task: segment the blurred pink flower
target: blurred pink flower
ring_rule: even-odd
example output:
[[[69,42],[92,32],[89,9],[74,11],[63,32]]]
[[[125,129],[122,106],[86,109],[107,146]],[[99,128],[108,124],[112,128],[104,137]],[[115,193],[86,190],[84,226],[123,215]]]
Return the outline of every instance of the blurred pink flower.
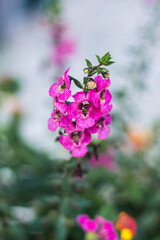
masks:
[[[73,54],[75,50],[75,43],[72,39],[68,39],[66,38],[61,41],[61,42],[57,44],[53,50],[52,55],[51,53],[51,57],[52,61],[54,61],[56,65],[60,66],[64,64],[64,63],[69,57],[69,56]]]
[[[147,3],[151,4],[156,2],[158,0],[145,0]]]
[[[118,168],[118,165],[114,162],[113,158],[114,157],[109,154],[104,154],[99,156],[98,160],[96,160],[95,156],[92,156],[90,160],[89,159],[89,164],[92,168],[93,167],[101,166],[105,168],[109,171],[112,171]]]
[[[86,215],[82,214],[77,217],[77,221],[81,228],[86,232],[91,232],[95,233],[99,240],[118,240],[118,239],[114,226],[112,222],[105,219],[100,216],[96,216],[96,218],[92,220]]]
[[[88,219],[88,215],[84,214],[79,214],[81,215],[78,215],[77,219],[77,223],[82,227],[87,219]]]
[[[87,215],[83,214],[82,214],[78,216],[77,219],[78,224],[79,224],[84,231],[89,232],[93,232],[97,231],[98,227],[98,226],[95,220],[90,219]]]

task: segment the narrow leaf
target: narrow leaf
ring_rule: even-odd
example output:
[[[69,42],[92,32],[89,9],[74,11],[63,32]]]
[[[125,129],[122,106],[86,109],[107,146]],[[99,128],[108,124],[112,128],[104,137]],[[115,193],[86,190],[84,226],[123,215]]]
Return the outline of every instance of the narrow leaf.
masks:
[[[92,67],[92,63],[87,59],[85,59],[86,61],[86,63],[88,67]]]
[[[76,79],[73,79],[74,82],[77,87],[83,89],[83,85]]]
[[[99,63],[101,63],[101,59],[97,54],[96,57]]]
[[[102,58],[102,63],[107,63],[111,58],[111,56],[109,52],[107,52]]]
[[[115,63],[114,61],[109,61],[108,63],[107,61],[107,66],[108,66]]]

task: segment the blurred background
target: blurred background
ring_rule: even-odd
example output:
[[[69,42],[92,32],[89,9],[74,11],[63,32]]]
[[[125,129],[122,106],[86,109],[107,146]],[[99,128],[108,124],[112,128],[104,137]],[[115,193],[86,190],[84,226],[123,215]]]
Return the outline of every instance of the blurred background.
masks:
[[[135,218],[138,224],[137,240],[160,240],[160,234],[160,167],[160,119],[159,78],[160,46],[159,42],[160,32],[160,0],[154,0],[121,0],[98,0],[65,1],[55,0],[0,0],[0,240],[22,239],[33,240],[53,239],[58,240],[73,239],[80,240],[85,239],[84,233],[77,227],[75,219],[78,213],[87,213],[92,217],[99,215],[115,222],[120,211],[126,211]],[[52,83],[57,81],[66,69],[71,65],[70,74],[82,82],[85,65],[85,58],[96,64],[95,54],[103,56],[108,50],[111,54],[116,64],[109,67],[111,82],[112,104],[113,104],[111,132],[110,138],[102,142],[94,140],[94,144],[100,144],[99,163],[94,159],[97,153],[90,149],[88,155],[83,159],[83,163],[78,170],[75,159],[70,159],[69,153],[55,141],[57,133],[52,133],[48,130],[47,122],[53,108],[52,99],[48,96],[48,91]],[[72,86],[74,91],[78,90]],[[74,179],[78,176],[79,180]]]

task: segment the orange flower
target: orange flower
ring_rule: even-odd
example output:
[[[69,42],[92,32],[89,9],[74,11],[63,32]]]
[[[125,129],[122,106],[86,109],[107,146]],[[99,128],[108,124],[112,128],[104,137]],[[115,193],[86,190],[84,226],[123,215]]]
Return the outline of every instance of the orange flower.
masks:
[[[150,131],[146,129],[130,128],[129,128],[127,132],[128,137],[130,142],[131,142],[132,146],[134,149],[134,150],[138,151],[142,150],[147,147],[152,140],[153,138],[153,133]]]
[[[130,216],[124,212],[121,212],[119,215],[118,219],[116,223],[116,229],[120,231],[125,230],[123,229],[127,229],[130,230],[134,238],[135,235],[136,237],[137,231],[137,225],[135,220]],[[126,232],[127,231],[125,231],[124,236]]]

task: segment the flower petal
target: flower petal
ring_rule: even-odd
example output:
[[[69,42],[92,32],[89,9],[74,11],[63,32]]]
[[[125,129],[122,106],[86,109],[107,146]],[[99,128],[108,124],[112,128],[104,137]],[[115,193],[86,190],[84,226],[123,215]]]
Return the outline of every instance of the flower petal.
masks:
[[[48,121],[48,128],[49,130],[54,132],[54,130],[55,132],[57,128],[59,124],[58,125],[58,121],[56,121],[52,118],[49,118]]]
[[[84,137],[82,143],[87,145],[90,144],[90,143],[92,139],[91,135],[86,129],[84,132]]]
[[[49,95],[52,97],[56,97],[61,91],[62,90],[58,89],[58,85],[59,84],[55,83],[50,87],[49,91]]]
[[[72,125],[72,119],[67,116],[62,116],[61,121],[60,120],[59,125],[61,128],[65,128],[67,126],[68,127]]]
[[[98,130],[98,139],[104,140],[104,139],[108,138],[108,137],[110,133],[110,128],[107,126],[104,127]]]
[[[82,90],[81,92],[78,92],[72,96],[74,98],[75,102],[80,102],[86,99],[85,94]]]
[[[87,128],[91,127],[95,124],[95,120],[93,118],[89,117],[87,119],[79,118],[77,119],[76,124],[80,127],[84,129]]]
[[[112,96],[110,92],[108,91],[110,90],[106,90],[105,93],[105,103],[110,103],[111,102]]]
[[[92,92],[91,97],[92,103],[93,101],[94,106],[98,108],[100,105],[100,92]]]
[[[70,150],[72,147],[72,143],[70,139],[69,134],[68,136],[62,135],[60,137],[60,142],[63,146],[65,148],[68,150]]]
[[[97,108],[93,106],[91,112],[90,113],[90,117],[94,119],[94,120],[98,120],[102,115],[101,109],[99,108]]]
[[[102,91],[103,90],[108,86],[108,82],[99,75],[97,77],[96,76],[94,80],[96,81],[98,91]]]
[[[87,145],[82,145],[79,147],[72,147],[71,152],[72,152],[71,155],[75,157],[82,157],[86,154],[88,150],[86,146]]]
[[[105,125],[107,125],[111,124],[112,118],[110,114],[106,114],[108,115],[106,116],[104,121]]]
[[[64,92],[59,95],[59,99],[62,101],[66,101],[71,95],[71,90],[67,89],[65,89]]]
[[[111,106],[107,103],[104,103],[105,104],[101,105],[101,108],[102,114],[109,114],[107,113],[111,110]]]
[[[69,90],[70,86],[70,80],[68,74],[67,74],[70,69],[70,67],[63,73],[65,74],[63,74],[66,85],[66,89],[67,87]]]
[[[68,105],[62,102],[57,102],[59,101],[55,102],[55,107],[63,114],[67,111]]]
[[[80,115],[77,110],[77,105],[73,102],[71,102],[68,107],[68,116],[72,117],[73,118],[78,118]]]
[[[87,129],[89,133],[90,132],[92,134],[97,133],[98,129],[97,130],[96,123],[95,125]]]

